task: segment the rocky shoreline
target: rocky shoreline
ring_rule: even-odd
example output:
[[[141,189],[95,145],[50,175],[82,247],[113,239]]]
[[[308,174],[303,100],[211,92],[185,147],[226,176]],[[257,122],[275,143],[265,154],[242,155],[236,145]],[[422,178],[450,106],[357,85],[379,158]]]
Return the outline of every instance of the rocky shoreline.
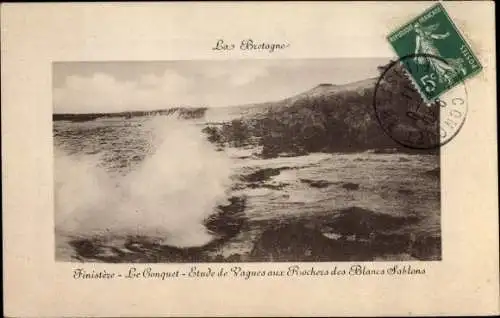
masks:
[[[441,256],[441,238],[435,233],[428,233],[424,231],[404,231],[409,227],[419,224],[423,219],[417,215],[394,216],[355,206],[314,214],[299,216],[292,215],[272,220],[250,220],[246,214],[247,200],[244,195],[230,197],[228,204],[217,208],[215,213],[205,220],[205,225],[215,239],[207,245],[193,248],[179,248],[163,245],[157,240],[147,237],[108,238],[104,237],[84,238],[75,238],[69,243],[76,253],[73,260],[115,263],[128,262],[136,263],[145,262],[151,263],[162,262],[231,262],[342,261],[413,260],[439,260]],[[268,187],[272,178],[278,176],[281,172],[293,169],[292,167],[279,167],[277,168],[262,168],[239,176],[239,188],[265,188],[280,190],[280,188]],[[251,250],[247,254],[235,253],[224,256],[221,252],[231,240],[251,228],[259,233],[253,242]],[[351,182],[332,182],[324,180],[300,179],[300,182],[312,188],[323,189],[336,185],[348,191],[358,191],[361,185]],[[432,178],[439,177],[435,169],[424,173]],[[123,241],[116,245],[116,239]]]

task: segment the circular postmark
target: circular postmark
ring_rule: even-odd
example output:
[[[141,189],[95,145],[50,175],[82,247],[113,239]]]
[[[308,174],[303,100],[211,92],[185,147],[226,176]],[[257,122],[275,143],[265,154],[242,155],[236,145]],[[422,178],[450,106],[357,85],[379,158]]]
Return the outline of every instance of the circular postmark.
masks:
[[[465,122],[467,111],[467,92],[464,82],[456,84],[436,99],[429,102],[425,101],[419,91],[420,86],[413,82],[414,74],[420,74],[420,79],[424,78],[421,84],[422,89],[431,89],[438,80],[435,74],[435,66],[449,64],[446,60],[440,57],[426,54],[414,54],[403,57],[396,61],[392,62],[384,69],[375,86],[373,101],[376,117],[383,131],[396,142],[403,146],[416,149],[429,149],[441,147],[455,137]],[[417,61],[420,63],[409,63],[409,61]]]

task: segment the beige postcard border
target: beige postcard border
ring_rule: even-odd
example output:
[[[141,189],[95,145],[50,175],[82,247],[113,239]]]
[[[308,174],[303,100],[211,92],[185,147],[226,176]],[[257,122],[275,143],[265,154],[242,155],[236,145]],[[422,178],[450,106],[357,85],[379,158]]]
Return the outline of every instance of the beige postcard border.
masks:
[[[372,276],[337,278],[306,277],[293,279],[230,279],[174,281],[76,280],[72,279],[72,269],[80,265],[91,270],[93,265],[54,263],[53,204],[51,65],[52,61],[94,61],[249,58],[393,57],[385,37],[395,28],[433,4],[428,2],[391,3],[207,3],[47,4],[7,4],[2,6],[2,154],[5,316],[117,316],[234,315],[418,315],[498,313],[498,227],[495,75],[496,70],[493,2],[444,3],[446,8],[467,39],[484,66],[483,72],[467,82],[469,97],[469,112],[465,126],[455,139],[442,149],[442,206],[443,262],[415,262],[427,270],[425,276]],[[219,37],[237,41],[249,37],[264,40],[286,40],[291,44],[288,49],[275,53],[234,51],[228,54],[209,50]],[[247,269],[286,267],[286,264],[244,264]],[[96,269],[126,269],[128,265],[111,265],[95,264]],[[158,270],[190,265],[154,264]],[[314,264],[318,269],[330,264]]]

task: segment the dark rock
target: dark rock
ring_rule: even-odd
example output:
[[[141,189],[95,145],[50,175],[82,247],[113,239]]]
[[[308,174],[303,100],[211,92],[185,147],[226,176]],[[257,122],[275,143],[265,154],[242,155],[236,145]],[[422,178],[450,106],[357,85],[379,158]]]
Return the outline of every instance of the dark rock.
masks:
[[[206,134],[208,139],[210,142],[215,144],[220,147],[224,143],[223,136],[222,136],[220,131],[217,127],[213,126],[207,126],[202,129],[202,132]]]
[[[70,241],[69,244],[76,250],[77,254],[83,257],[87,258],[91,258],[96,255],[99,251],[100,248],[98,243],[89,239],[78,239],[76,240]]]
[[[328,246],[329,240],[325,237],[319,231],[309,228],[302,224],[297,223],[273,226],[265,230],[259,239],[254,245],[253,249],[250,254],[250,257],[255,260],[266,261],[297,261],[309,259],[313,256],[313,250],[321,249],[326,243]]]
[[[406,225],[414,224],[421,219],[415,216],[398,217],[376,212],[358,207],[353,207],[342,210],[329,221],[326,225],[331,231],[346,236],[355,235],[356,237],[368,239],[372,233],[383,231],[398,229]]]
[[[280,168],[265,168],[254,172],[247,175],[240,176],[240,179],[245,182],[261,182],[269,180],[271,177],[279,175],[282,170],[289,169],[288,167],[284,167]]]
[[[241,260],[241,255],[236,253],[234,254],[232,254],[228,257],[227,257],[225,261],[228,262],[240,262]]]
[[[214,262],[223,262],[225,260],[223,255],[217,254],[219,255],[216,255],[213,259]]]
[[[358,190],[359,188],[359,184],[354,183],[350,183],[350,182],[348,183],[344,183],[342,186],[342,188],[349,190]]]
[[[290,184],[284,183],[280,183],[278,184],[266,184],[262,185],[263,188],[267,188],[273,190],[281,190]]]
[[[328,187],[334,183],[324,180],[318,180],[304,179],[300,179],[300,181],[307,184],[312,187],[317,188],[324,188]]]
[[[410,255],[420,260],[441,260],[441,236],[430,236],[422,235],[416,238],[410,251]]]
[[[155,262],[204,262],[209,261],[209,259],[204,251],[208,250],[204,247],[181,248],[164,245],[156,247],[157,253],[155,253],[156,258]]]
[[[440,168],[438,167],[436,168],[425,172],[425,175],[433,177],[435,177],[439,178],[440,176]]]
[[[409,251],[411,238],[409,233],[400,234],[394,233],[395,234],[376,233],[373,237],[371,243],[371,247],[373,252],[378,255],[390,255],[407,253]]]
[[[257,183],[251,183],[249,184],[243,187],[243,188],[247,187],[252,189],[261,188],[265,188],[273,190],[281,190],[290,184],[286,183],[273,184]]]
[[[224,206],[219,206],[216,213],[210,216],[205,222],[205,226],[222,240],[226,240],[233,237],[239,233],[247,219],[244,213],[244,210],[246,206],[246,197],[231,197],[229,200],[229,204]]]
[[[83,239],[78,239],[68,242],[74,249],[76,253],[75,257],[81,259],[88,261],[91,260],[95,260],[108,263],[135,262],[148,261],[147,254],[143,253],[140,254],[136,253],[125,253],[116,247],[107,245],[105,241],[97,238],[87,238]]]
[[[406,158],[402,157],[400,157],[399,160],[399,162],[409,162],[410,160]]]
[[[398,193],[401,194],[406,195],[410,195],[414,193],[412,190],[408,189],[398,189]]]
[[[393,154],[399,152],[399,149],[395,148],[380,148],[382,149],[377,149],[372,152],[375,154]]]
[[[371,251],[368,243],[364,242],[351,242],[332,239],[327,238],[317,227],[297,222],[290,223],[271,226],[265,230],[255,244],[249,256],[249,261],[281,261],[285,262],[302,261],[350,261],[371,260],[375,257]]]

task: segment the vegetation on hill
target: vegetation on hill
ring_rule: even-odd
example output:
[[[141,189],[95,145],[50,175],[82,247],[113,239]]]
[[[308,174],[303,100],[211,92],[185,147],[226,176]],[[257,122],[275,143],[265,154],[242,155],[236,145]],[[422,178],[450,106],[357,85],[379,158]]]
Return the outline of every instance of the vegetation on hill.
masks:
[[[246,146],[250,144],[262,146],[261,157],[268,158],[284,155],[299,155],[314,152],[345,152],[362,151],[370,149],[397,149],[397,151],[413,151],[403,147],[390,138],[382,129],[377,119],[373,103],[377,79],[367,80],[342,86],[322,84],[309,91],[287,100],[279,102],[274,105],[266,105],[267,110],[253,116],[234,120],[221,126],[207,126],[203,131],[208,134],[209,140],[220,145],[228,145],[238,147]],[[389,69],[386,78],[391,78],[390,82],[383,81],[377,91],[377,101],[389,105],[389,109],[396,108],[406,102],[404,94],[413,94],[415,99],[420,99],[419,93],[414,90],[409,79],[404,76],[399,76],[403,70],[398,66]],[[387,68],[389,64],[378,68],[382,74]]]

